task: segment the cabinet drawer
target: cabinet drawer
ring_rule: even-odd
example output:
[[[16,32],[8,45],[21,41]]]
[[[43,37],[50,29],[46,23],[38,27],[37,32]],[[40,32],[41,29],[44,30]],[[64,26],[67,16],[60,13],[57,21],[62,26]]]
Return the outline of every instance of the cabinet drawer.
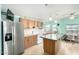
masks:
[[[30,37],[25,37],[24,41],[24,45],[25,49],[34,45],[36,45],[37,41],[37,36],[28,36]]]

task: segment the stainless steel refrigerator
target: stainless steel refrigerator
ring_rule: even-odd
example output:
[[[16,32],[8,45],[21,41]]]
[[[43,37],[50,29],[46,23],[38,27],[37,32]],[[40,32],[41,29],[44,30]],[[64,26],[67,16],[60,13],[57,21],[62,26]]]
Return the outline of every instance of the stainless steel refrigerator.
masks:
[[[3,48],[2,51],[3,55],[13,55],[20,54],[24,52],[24,42],[23,44],[24,35],[23,26],[18,22],[14,22],[9,20],[6,20],[2,21],[2,23],[3,27],[2,25],[3,30],[2,28],[3,32],[2,38],[3,36],[2,41],[3,44],[2,45]]]

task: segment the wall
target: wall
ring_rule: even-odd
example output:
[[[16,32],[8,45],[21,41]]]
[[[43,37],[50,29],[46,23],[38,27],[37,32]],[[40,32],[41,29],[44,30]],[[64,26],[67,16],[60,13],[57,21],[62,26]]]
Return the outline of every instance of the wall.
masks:
[[[20,16],[14,15],[14,22],[19,22],[19,20]]]
[[[0,6],[0,56],[1,54],[1,4]]]
[[[59,30],[60,34],[65,34],[66,33],[66,29],[65,29],[67,24],[79,24],[79,17],[78,17],[74,19],[72,19],[72,20],[67,18],[63,19],[62,18],[60,22],[59,25],[60,23]]]
[[[58,34],[61,35],[65,34],[66,33],[66,29],[65,29],[67,24],[79,24],[79,17],[76,17],[76,18],[72,20],[68,18],[64,18],[59,20],[58,22],[59,26],[57,26]],[[44,26],[43,24],[44,29],[47,25],[51,26],[47,28],[49,29],[53,29],[52,26],[54,25],[58,25],[56,24],[52,21],[48,21],[44,22]]]
[[[47,20],[49,21],[45,21],[43,25],[44,31],[48,32],[51,31],[56,31],[57,29],[57,24],[53,21],[51,21]]]

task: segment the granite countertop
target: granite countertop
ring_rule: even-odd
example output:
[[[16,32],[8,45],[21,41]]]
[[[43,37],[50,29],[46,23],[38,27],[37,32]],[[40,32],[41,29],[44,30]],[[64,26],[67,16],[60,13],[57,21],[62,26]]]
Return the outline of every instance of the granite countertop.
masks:
[[[45,38],[51,40],[59,40],[67,42],[78,43],[79,43],[79,40],[77,40],[67,39],[63,37],[65,35],[61,36],[56,34],[48,34],[41,36],[41,38]]]
[[[49,34],[41,36],[41,38],[44,38],[52,40],[58,40],[60,37],[57,36],[57,34]]]
[[[37,35],[39,34],[28,34],[23,37],[25,37]]]

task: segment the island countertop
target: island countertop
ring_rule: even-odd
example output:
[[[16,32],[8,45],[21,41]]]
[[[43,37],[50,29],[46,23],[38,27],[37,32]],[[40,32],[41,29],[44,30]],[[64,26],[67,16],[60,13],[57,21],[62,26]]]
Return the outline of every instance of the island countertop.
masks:
[[[41,38],[44,38],[52,40],[57,40],[61,38],[56,34],[49,34],[41,36]]]

